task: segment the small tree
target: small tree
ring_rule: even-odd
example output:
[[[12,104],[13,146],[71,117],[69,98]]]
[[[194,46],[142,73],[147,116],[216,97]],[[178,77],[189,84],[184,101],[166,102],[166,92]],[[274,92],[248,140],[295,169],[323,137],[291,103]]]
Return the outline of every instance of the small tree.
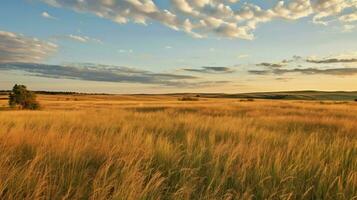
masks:
[[[9,96],[9,105],[10,107],[14,107],[18,105],[21,106],[22,109],[30,109],[32,110],[39,109],[40,105],[39,104],[36,100],[36,96],[35,93],[32,92],[27,90],[26,86],[22,85],[18,85],[16,84],[13,88]]]

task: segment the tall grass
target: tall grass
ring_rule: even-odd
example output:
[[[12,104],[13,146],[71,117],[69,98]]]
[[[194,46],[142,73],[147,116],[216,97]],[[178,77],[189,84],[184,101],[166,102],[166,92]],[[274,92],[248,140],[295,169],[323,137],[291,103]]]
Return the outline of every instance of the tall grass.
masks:
[[[117,107],[110,109],[84,109],[77,111],[64,110],[22,111],[0,111],[0,199],[181,199],[357,199],[357,106],[353,104],[325,105],[314,103],[254,101],[244,102],[217,103],[208,106],[204,103],[168,105],[156,101],[156,106],[151,105]]]

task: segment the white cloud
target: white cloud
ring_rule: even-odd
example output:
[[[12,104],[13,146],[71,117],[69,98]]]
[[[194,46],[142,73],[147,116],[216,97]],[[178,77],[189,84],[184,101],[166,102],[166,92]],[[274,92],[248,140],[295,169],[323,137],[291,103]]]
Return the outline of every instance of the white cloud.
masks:
[[[51,19],[56,19],[58,18],[54,17],[47,12],[42,12],[41,16],[44,18]]]
[[[274,5],[269,8],[264,9],[257,5],[239,1],[240,0],[170,0],[171,4],[168,9],[158,8],[153,0],[99,0],[95,1],[91,0],[41,0],[53,6],[69,8],[81,12],[85,12],[92,13],[102,18],[106,18],[118,23],[127,23],[131,21],[140,24],[147,24],[148,21],[156,21],[175,30],[185,32],[195,38],[203,38],[213,35],[221,37],[236,38],[240,38],[250,40],[254,39],[254,31],[260,23],[266,23],[275,19],[297,20],[307,17],[311,17],[314,23],[327,25],[331,21],[339,21],[343,26],[347,22],[351,22],[356,20],[357,0],[293,0],[279,1]],[[352,10],[349,15],[345,13]],[[236,4],[240,4],[240,6],[233,6]],[[238,7],[238,9],[233,8]]]
[[[127,49],[129,50],[125,49],[120,49],[119,48],[118,53],[129,53],[130,54],[134,52],[132,49]]]
[[[326,59],[357,59],[357,51],[348,51],[350,52],[346,52],[336,55],[330,55],[324,59],[328,58]]]
[[[84,43],[90,42],[101,43],[102,43],[102,41],[98,39],[92,38],[87,36],[75,35],[71,34],[66,36],[68,37],[66,38],[70,38],[69,39]]]
[[[318,0],[312,7],[315,13],[313,17],[313,22],[316,24],[328,25],[329,21],[325,20],[326,18],[338,15],[339,14],[344,10],[347,8],[353,7],[353,1],[355,0]]]
[[[21,62],[37,62],[41,61],[52,54],[58,49],[57,45],[49,42],[38,40],[40,39],[27,37],[20,34],[10,32],[0,31],[0,63]]]
[[[343,25],[343,30],[341,31],[346,32],[352,32],[353,29],[355,29],[355,25],[347,24],[345,25]]]
[[[69,36],[68,34],[68,38],[70,38],[70,39],[85,43],[86,42],[88,42],[88,40],[84,37],[76,35],[74,35],[70,34]]]
[[[247,58],[251,55],[245,54],[242,54],[238,55],[238,58]]]
[[[340,16],[339,19],[340,20],[344,22],[352,22],[357,21],[357,12],[353,13]]]

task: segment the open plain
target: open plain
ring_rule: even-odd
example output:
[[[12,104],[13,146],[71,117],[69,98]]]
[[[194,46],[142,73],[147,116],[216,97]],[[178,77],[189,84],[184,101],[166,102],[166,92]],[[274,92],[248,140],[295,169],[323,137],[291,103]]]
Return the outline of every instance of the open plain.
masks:
[[[171,95],[37,95],[42,107],[40,111],[7,110],[7,98],[4,94],[0,99],[0,199],[194,199],[357,199],[357,102],[352,102],[285,100],[258,100],[211,98],[201,98],[197,101],[178,101],[179,96]]]

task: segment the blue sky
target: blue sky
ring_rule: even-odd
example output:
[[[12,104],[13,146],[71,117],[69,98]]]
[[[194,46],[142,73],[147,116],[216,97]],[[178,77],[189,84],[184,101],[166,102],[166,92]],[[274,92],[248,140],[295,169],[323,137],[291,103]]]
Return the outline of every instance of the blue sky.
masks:
[[[0,29],[3,35],[0,45],[0,89],[8,89],[13,83],[24,83],[35,89],[88,91],[93,92],[136,93],[144,92],[155,93],[183,91],[222,92],[232,93],[237,92],[314,89],[329,90],[356,90],[357,78],[353,69],[357,68],[357,64],[353,59],[357,58],[357,32],[356,28],[357,4],[352,0],[328,0],[333,7],[329,7],[318,1],[296,0],[285,1],[285,5],[277,9],[278,1],[249,1],[249,5],[243,1],[208,0],[169,0],[165,1],[137,0],[102,0],[96,1],[84,0],[80,3],[76,0],[2,0],[0,8]],[[127,80],[122,76],[100,79],[49,73],[48,69],[55,65],[65,66],[64,70],[72,71],[75,67],[94,71],[107,70],[108,66],[120,68],[129,68],[141,71],[140,78],[151,79],[146,83],[145,81]],[[19,40],[30,41],[32,45],[38,41],[45,47],[48,43],[54,45],[31,53],[31,48],[25,46],[11,51],[4,48],[11,45],[9,33],[15,34]],[[285,60],[291,60],[294,55],[299,58],[280,66],[292,71],[276,71],[260,63],[281,63]],[[21,67],[15,66],[9,67],[7,63],[40,63],[45,69],[37,69],[27,65]],[[178,17],[174,22],[166,20],[165,10]],[[338,62],[306,62],[310,58],[317,60],[342,59]],[[218,24],[203,27],[202,22],[214,18]],[[121,70],[108,70],[115,74],[133,76],[132,72],[128,73]],[[169,75],[187,75],[195,78],[169,77],[163,77],[156,74],[164,74]],[[16,52],[30,48],[28,57],[23,58]],[[288,3],[295,3],[306,8],[299,10],[295,9]],[[187,18],[194,28],[189,30],[184,22]],[[249,16],[242,12],[244,7],[254,15]],[[293,70],[299,67],[303,69],[319,69],[316,71]],[[122,24],[117,21],[118,16],[128,21]],[[226,5],[230,10],[223,12],[218,10]],[[117,14],[125,10],[130,11],[130,15]],[[31,55],[39,51],[46,51],[44,55]],[[146,24],[134,23],[139,19],[144,19]],[[264,75],[251,72],[256,70],[265,71]],[[338,81],[336,85],[329,85],[328,80]],[[341,69],[350,72],[334,74],[336,68],[339,73]],[[327,80],[323,84],[315,80]],[[157,14],[151,14],[154,7]],[[171,26],[177,26],[175,31]],[[205,4],[199,7],[200,2]],[[231,29],[226,29],[229,24]]]

